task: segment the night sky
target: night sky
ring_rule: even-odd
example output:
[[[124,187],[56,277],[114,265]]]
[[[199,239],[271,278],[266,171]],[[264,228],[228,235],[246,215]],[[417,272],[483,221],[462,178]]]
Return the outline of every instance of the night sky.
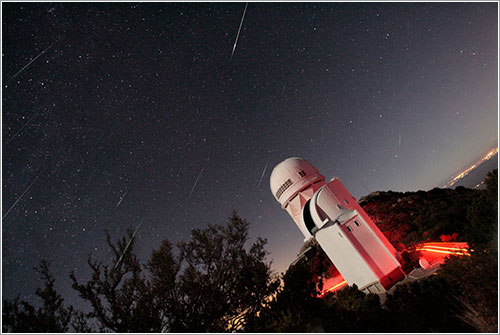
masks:
[[[109,230],[114,240],[143,222],[137,234],[136,251],[143,263],[166,237],[173,242],[189,239],[191,229],[225,223],[233,208],[250,221],[251,242],[258,235],[268,239],[267,251],[277,273],[285,270],[301,248],[303,237],[287,213],[281,209],[269,190],[269,177],[274,165],[291,156],[305,157],[328,178],[338,176],[356,198],[376,190],[412,191],[443,186],[449,178],[498,144],[497,3],[249,3],[233,54],[233,49],[246,3],[2,3],[2,168],[2,250],[3,298],[18,296],[31,302],[40,282],[32,267],[43,257],[51,260],[57,286],[67,303],[78,304],[67,274],[73,269],[79,278],[88,277],[87,254],[111,263],[103,229]]]

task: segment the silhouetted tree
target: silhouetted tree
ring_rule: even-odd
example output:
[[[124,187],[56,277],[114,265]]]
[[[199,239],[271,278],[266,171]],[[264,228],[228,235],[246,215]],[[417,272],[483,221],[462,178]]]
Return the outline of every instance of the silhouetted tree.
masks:
[[[310,262],[305,259],[289,267],[289,268],[282,277],[282,285],[267,307],[261,313],[258,319],[245,330],[251,332],[295,332],[322,331],[321,327],[321,317],[324,306],[322,299],[317,297],[318,292],[319,293],[317,280],[318,274],[312,272]]]
[[[438,276],[445,279],[450,289],[451,300],[459,310],[458,317],[463,321],[481,332],[498,332],[498,300],[493,297],[498,297],[498,256],[496,250],[477,250],[472,253],[471,257],[454,257],[447,262],[442,268]]]
[[[134,234],[129,229],[126,236],[113,243],[107,231],[106,240],[113,253],[110,264],[87,258],[92,276],[85,282],[79,282],[74,273],[70,274],[74,289],[92,308],[86,313],[63,307],[63,299],[54,291],[54,278],[50,275],[47,262],[42,262],[38,270],[45,282],[45,288],[36,290],[44,305],[38,309],[19,299],[3,301],[3,331],[46,332],[65,332],[70,322],[76,332],[108,331],[121,332],[325,332],[496,332],[498,324],[497,285],[498,260],[496,242],[498,182],[497,171],[493,171],[486,180],[486,190],[480,191],[459,187],[455,190],[437,188],[427,192],[378,192],[365,198],[362,204],[381,229],[393,242],[403,240],[407,247],[426,239],[437,240],[441,237],[459,239],[465,233],[474,250],[471,257],[451,257],[436,276],[397,286],[382,305],[377,295],[361,293],[354,285],[318,298],[323,278],[336,275],[337,271],[317,243],[309,242],[300,249],[306,255],[277,279],[271,272],[270,263],[266,262],[265,240],[258,238],[252,245],[248,245],[248,223],[233,212],[226,225],[209,225],[204,229],[193,229],[190,240],[173,245],[165,239],[143,266],[134,253]],[[418,264],[418,255],[406,252],[402,254],[407,272]],[[399,250],[405,250],[405,246],[398,244]]]
[[[481,191],[479,195],[475,197],[467,213],[470,224],[465,229],[468,242],[474,245],[482,248],[487,247],[488,242],[491,246],[497,244],[495,239],[497,235],[498,223],[498,169],[492,170],[494,171],[489,172],[485,181],[486,189]]]
[[[152,254],[147,264],[147,268],[150,273],[150,287],[155,292],[153,304],[158,308],[162,331],[170,331],[182,328],[184,326],[182,317],[177,317],[182,314],[183,307],[177,302],[181,300],[182,293],[179,288],[177,277],[179,273],[181,264],[181,258],[175,256],[172,245],[168,240],[164,240],[158,250],[153,250]]]
[[[84,283],[79,283],[74,272],[69,275],[73,282],[73,287],[78,293],[80,297],[90,303],[92,310],[83,315],[83,320],[96,320],[100,331],[129,332],[161,332],[161,319],[158,310],[154,304],[153,291],[142,273],[142,269],[133,250],[134,241],[132,230],[127,230],[128,238],[123,237],[114,244],[111,240],[110,234],[106,230],[106,241],[113,252],[112,265],[106,265],[93,259],[90,255],[87,262],[91,270],[91,279]],[[80,322],[80,327],[84,328],[86,323]]]
[[[248,239],[248,221],[239,218],[234,211],[226,226],[218,225],[210,225],[204,229],[193,229],[191,241],[179,243],[180,256],[185,265],[185,269],[177,278],[180,292],[178,306],[183,314],[177,316],[175,326],[181,326],[173,331],[208,332],[234,331],[244,327],[248,320],[260,312],[265,304],[265,299],[273,293],[278,285],[278,281],[273,279],[269,263],[265,262],[265,240],[258,237],[247,252],[245,245]]]
[[[216,332],[235,331],[244,327],[248,320],[255,317],[265,305],[265,299],[274,292],[278,285],[278,281],[273,279],[269,263],[265,261],[265,240],[258,238],[247,251],[245,246],[248,239],[248,223],[234,212],[226,225],[210,225],[204,229],[193,229],[190,242],[180,242],[178,246],[179,252],[176,256],[170,241],[165,240],[158,250],[154,250],[146,266],[142,268],[133,252],[133,233],[128,231],[128,239],[124,238],[113,244],[108,233],[107,240],[114,253],[113,267],[89,259],[88,263],[92,271],[92,278],[87,283],[79,283],[73,272],[71,275],[73,286],[81,297],[90,303],[92,311],[80,317],[79,327],[84,328],[87,323],[81,320],[96,320],[100,331],[133,332]]]
[[[452,292],[449,285],[445,279],[438,277],[431,277],[426,279],[397,286],[395,290],[392,294],[388,294],[384,305],[387,310],[390,317],[387,321],[391,324],[391,331],[398,332],[475,332],[476,330],[465,323],[458,316],[460,311],[451,300]]]
[[[387,312],[382,307],[380,303],[380,298],[375,294],[366,294],[358,290],[355,284],[351,287],[347,287],[335,293],[328,294],[325,298],[325,302],[327,307],[322,320],[323,327],[326,332],[386,332],[391,331],[391,327],[386,320],[388,319]]]
[[[18,297],[12,301],[7,300],[3,300],[2,319],[2,332],[32,332],[36,333],[43,332],[64,332],[68,331],[68,326],[71,320],[73,313],[73,307],[64,308],[64,299],[55,291],[54,287],[55,279],[50,272],[50,266],[49,262],[41,259],[39,267],[34,268],[40,275],[45,284],[43,288],[38,288],[35,293],[42,301],[42,306],[37,308],[25,301],[20,301]]]

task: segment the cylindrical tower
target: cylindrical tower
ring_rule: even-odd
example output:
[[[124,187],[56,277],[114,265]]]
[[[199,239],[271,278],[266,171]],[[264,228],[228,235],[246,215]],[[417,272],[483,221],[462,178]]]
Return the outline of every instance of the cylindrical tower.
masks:
[[[270,188],[276,200],[280,203],[282,208],[286,210],[295,222],[304,235],[306,240],[312,236],[301,221],[300,218],[304,205],[321,186],[325,185],[325,178],[313,165],[303,158],[295,157],[291,157],[276,165],[271,173],[270,180]]]
[[[325,179],[315,167],[303,158],[293,157],[281,162],[273,169],[270,179],[271,190],[275,198],[290,215],[304,235],[306,240],[314,237],[349,285],[357,284],[358,288],[366,292],[379,293],[383,292],[405,276],[401,269],[399,261],[399,254],[362,208],[356,200],[338,179],[334,178],[329,182],[325,184]]]

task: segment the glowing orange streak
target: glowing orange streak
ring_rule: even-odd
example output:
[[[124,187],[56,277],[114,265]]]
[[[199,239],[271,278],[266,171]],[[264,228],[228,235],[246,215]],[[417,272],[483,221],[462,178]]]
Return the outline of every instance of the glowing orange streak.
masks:
[[[452,244],[453,245],[457,247],[460,245],[466,247],[468,247],[468,243],[466,242],[426,242],[428,243],[423,243],[420,245],[427,246],[437,246],[453,248]]]
[[[468,244],[465,242],[457,242],[453,245],[464,245],[464,247],[452,247],[444,246],[448,244],[449,243],[443,242],[445,243],[433,242],[435,243],[430,242],[432,243],[424,243],[419,246],[421,248],[426,248],[439,249],[451,251],[458,251],[468,253],[469,249]]]
[[[433,251],[433,252],[448,253],[454,253],[459,252],[461,251],[445,250],[436,249],[429,247],[425,247],[421,248],[417,248],[416,250]]]
[[[441,251],[437,250],[421,249],[422,250],[429,252],[437,253],[441,253],[451,255],[465,255],[470,256],[470,254],[466,253],[455,252]]]
[[[426,242],[428,243],[423,243],[420,245],[427,246],[432,246],[449,247],[449,248],[462,246],[464,247],[468,247],[468,243],[466,242]]]
[[[331,291],[336,289],[337,288],[341,288],[339,287],[346,285],[347,283],[345,279],[344,281],[332,287],[319,295],[322,296],[329,292],[331,292]]]
[[[422,251],[427,251],[431,252],[448,254],[455,255],[465,255],[470,256],[470,253],[466,252],[459,252],[440,250],[436,250],[428,248],[418,248],[415,250]]]
[[[421,247],[430,248],[446,250],[452,250],[463,251],[467,251],[468,249],[469,248],[464,248],[446,247],[441,246],[427,245],[428,244],[424,245]]]

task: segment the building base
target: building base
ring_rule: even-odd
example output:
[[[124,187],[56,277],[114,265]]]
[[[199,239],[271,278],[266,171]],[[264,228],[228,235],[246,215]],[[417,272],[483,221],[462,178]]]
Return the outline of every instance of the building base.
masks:
[[[378,281],[372,283],[359,289],[365,293],[373,293],[378,294],[386,292],[388,290],[395,284],[406,277],[405,273],[399,268],[394,269],[394,270]]]

